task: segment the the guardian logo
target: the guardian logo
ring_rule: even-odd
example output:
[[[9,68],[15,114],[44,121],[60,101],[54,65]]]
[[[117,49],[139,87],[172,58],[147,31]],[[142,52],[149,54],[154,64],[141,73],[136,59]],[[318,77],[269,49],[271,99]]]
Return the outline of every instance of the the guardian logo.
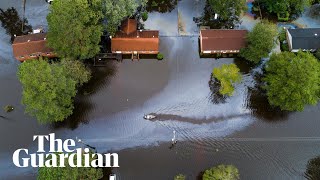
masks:
[[[33,141],[38,140],[38,148],[37,153],[29,154],[29,149],[17,149],[13,154],[12,160],[14,164],[18,167],[66,167],[66,162],[71,167],[119,167],[118,154],[116,153],[112,153],[102,154],[90,152],[90,148],[75,148],[75,141],[72,139],[68,139],[64,141],[60,139],[55,139],[55,134],[54,133],[47,135],[37,135],[33,136]],[[45,141],[49,141],[49,150],[47,153],[44,149],[44,145]]]

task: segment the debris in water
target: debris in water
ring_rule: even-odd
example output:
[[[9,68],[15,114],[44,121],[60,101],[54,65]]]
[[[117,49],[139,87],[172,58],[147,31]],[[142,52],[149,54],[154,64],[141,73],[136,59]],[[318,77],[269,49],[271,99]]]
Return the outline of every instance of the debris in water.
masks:
[[[14,107],[10,105],[6,105],[4,108],[5,112],[10,112],[14,110]]]

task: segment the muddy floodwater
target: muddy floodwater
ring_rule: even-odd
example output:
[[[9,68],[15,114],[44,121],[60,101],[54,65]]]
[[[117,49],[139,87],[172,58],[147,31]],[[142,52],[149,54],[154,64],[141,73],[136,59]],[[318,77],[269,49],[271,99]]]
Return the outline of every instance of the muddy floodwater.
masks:
[[[233,164],[239,168],[241,179],[306,179],[305,172],[308,160],[320,155],[320,105],[307,107],[303,112],[283,113],[269,107],[266,100],[256,88],[254,74],[262,69],[253,68],[241,59],[225,58],[218,59],[208,58],[200,58],[198,52],[197,26],[192,22],[192,17],[200,15],[205,3],[201,1],[181,0],[173,10],[165,13],[153,12],[149,14],[149,19],[144,26],[148,29],[161,29],[160,50],[164,55],[164,60],[144,59],[137,61],[125,60],[121,63],[110,61],[105,67],[93,68],[93,79],[80,90],[75,100],[75,113],[63,123],[48,125],[39,125],[36,119],[25,114],[24,107],[20,104],[22,88],[16,76],[17,69],[20,63],[13,58],[9,35],[0,26],[0,115],[6,116],[0,120],[0,179],[32,179],[36,177],[37,169],[27,168],[16,168],[12,162],[12,152],[19,148],[28,148],[34,153],[37,144],[32,141],[32,135],[54,133],[59,138],[80,138],[88,144],[97,148],[98,152],[119,152],[120,168],[112,170],[120,179],[167,180],[180,173],[187,175],[188,179],[197,179],[205,169],[220,164]],[[219,101],[209,85],[212,69],[226,63],[235,63],[241,70],[243,77],[242,83],[237,85],[234,96]],[[49,5],[43,0],[28,0],[26,15],[31,26],[47,26],[45,19]],[[0,8],[15,7],[21,13],[21,2],[17,0],[0,0]],[[183,36],[179,33],[177,24],[179,11],[184,25]],[[170,147],[173,129],[177,132],[178,143],[174,147]],[[157,119],[150,121],[143,119],[143,114],[152,113],[157,114]],[[15,106],[14,112],[5,113],[2,107],[8,104]]]

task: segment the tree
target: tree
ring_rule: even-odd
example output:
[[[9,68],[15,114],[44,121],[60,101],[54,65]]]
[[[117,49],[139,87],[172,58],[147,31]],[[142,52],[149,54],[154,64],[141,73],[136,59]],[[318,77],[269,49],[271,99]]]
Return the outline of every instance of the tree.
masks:
[[[238,170],[235,166],[231,165],[218,165],[220,166],[213,167],[210,169],[206,170],[204,174],[203,175],[203,180],[236,180],[240,179],[239,171]]]
[[[26,112],[31,115],[36,117],[39,122],[43,123],[61,121],[72,114],[74,106],[73,105],[73,99],[76,94],[76,87],[88,81],[90,77],[90,74],[83,65],[78,62],[74,64],[67,62],[50,64],[44,60],[28,60],[20,65],[18,75],[20,81],[23,87],[23,93],[22,102],[26,107]]]
[[[221,19],[222,18],[223,20],[227,20],[232,16],[240,16],[240,15],[242,12],[247,10],[246,1],[247,0],[208,0],[209,4],[214,13],[217,13]]]
[[[318,102],[319,98],[320,86],[320,65],[316,58],[312,54],[303,52],[299,52],[296,54],[289,52],[284,52],[277,54],[272,54],[266,66],[266,77],[263,79],[266,84],[265,88],[267,92],[268,100],[271,105],[278,106],[283,110],[292,111],[302,111],[304,108],[304,106],[309,104],[314,105]]]
[[[305,174],[306,174],[307,178],[307,179],[312,180],[319,180],[320,178],[320,170],[319,172],[320,166],[320,156],[319,156],[317,157],[316,157],[308,161],[308,162]]]
[[[145,6],[146,4],[146,0],[138,0],[140,1],[134,0],[106,0],[105,3],[105,17],[107,20],[107,30],[111,36],[115,36],[114,35],[121,23],[124,19],[133,15],[136,11],[138,6],[140,5]]]
[[[49,167],[40,167],[38,171],[38,174],[37,179],[40,180],[58,180],[56,179],[63,180],[97,180],[102,178],[103,174],[102,169],[99,169],[91,167],[70,167],[68,163],[67,159],[63,162],[65,162],[65,167],[53,167],[55,168]],[[61,163],[58,160],[57,164]],[[84,159],[86,158],[81,158]],[[84,161],[83,164],[84,166]]]
[[[186,178],[187,177],[182,174],[179,174],[175,176],[174,179],[175,180],[185,180]]]
[[[72,60],[70,59],[62,59],[60,65],[61,65],[66,69],[67,77],[68,75],[71,79],[75,80],[78,86],[82,86],[82,85],[90,80],[91,76],[91,72],[85,66],[81,61]]]
[[[221,66],[223,67],[213,69],[212,76],[217,79],[220,83],[221,86],[219,92],[223,95],[225,95],[232,96],[234,89],[233,84],[236,83],[240,82],[242,78],[240,73],[238,72],[240,71],[238,67],[234,64],[225,65],[227,64],[225,64]]]
[[[248,33],[247,38],[247,42],[248,44],[246,48],[241,49],[240,53],[240,57],[241,56],[250,61],[256,64],[258,64],[261,60],[261,58],[268,57],[269,52],[271,51],[275,44],[275,38],[277,35],[277,30],[276,25],[273,24],[266,21],[256,24],[252,31]]]
[[[49,26],[48,31],[47,39],[49,47],[53,48],[57,54],[61,57],[69,57],[75,59],[85,59],[93,57],[101,50],[99,45],[101,37],[103,33],[102,19],[103,17],[101,6],[102,6],[102,0],[55,0],[50,7],[50,11],[47,17],[48,25]]]
[[[282,1],[276,0],[260,0],[256,1],[259,2],[261,6],[266,7],[266,9],[269,13],[278,14],[288,12],[290,15],[295,14],[299,15],[300,14],[303,12],[305,7],[310,5],[312,1],[313,0],[280,0]]]

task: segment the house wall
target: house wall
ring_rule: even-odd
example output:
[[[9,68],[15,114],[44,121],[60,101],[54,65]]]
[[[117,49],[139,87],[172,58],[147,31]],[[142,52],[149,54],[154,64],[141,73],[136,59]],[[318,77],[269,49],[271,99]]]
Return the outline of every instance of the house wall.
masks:
[[[27,60],[38,59],[40,58],[38,57],[42,57],[51,58],[57,57],[56,54],[53,53],[53,52],[50,52],[46,53],[35,53],[27,55],[20,56],[14,57],[21,62],[23,62]]]

